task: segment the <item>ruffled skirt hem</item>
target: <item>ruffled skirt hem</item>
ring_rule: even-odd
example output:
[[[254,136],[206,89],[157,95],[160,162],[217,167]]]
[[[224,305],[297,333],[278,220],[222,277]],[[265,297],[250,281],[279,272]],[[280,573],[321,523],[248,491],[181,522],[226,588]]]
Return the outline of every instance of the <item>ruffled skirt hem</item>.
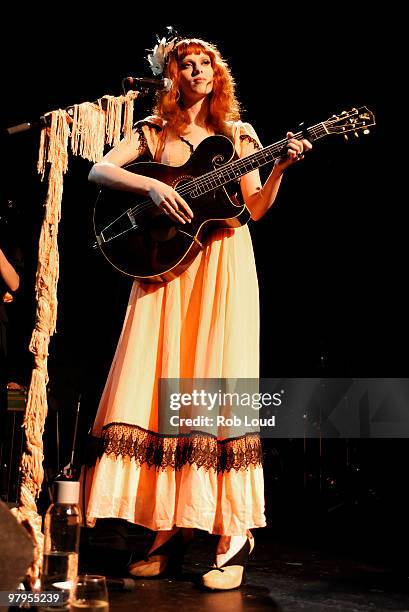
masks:
[[[219,472],[212,468],[207,470],[196,465],[187,463],[179,471],[169,467],[159,470],[145,464],[140,465],[132,458],[108,456],[104,454],[92,468],[84,468],[82,476],[86,500],[86,524],[92,528],[98,518],[120,518],[155,531],[162,530],[170,530],[173,526],[190,527],[221,535],[244,535],[248,529],[266,526],[264,502],[264,485],[262,465],[250,465],[243,469]]]

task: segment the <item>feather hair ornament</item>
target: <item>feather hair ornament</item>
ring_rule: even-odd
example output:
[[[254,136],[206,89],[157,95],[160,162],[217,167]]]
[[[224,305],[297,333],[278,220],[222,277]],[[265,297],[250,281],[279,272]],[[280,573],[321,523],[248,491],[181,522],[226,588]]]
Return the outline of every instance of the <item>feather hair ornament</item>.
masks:
[[[173,49],[176,43],[180,38],[177,34],[176,30],[171,26],[167,26],[168,33],[167,37],[160,39],[157,34],[157,43],[154,48],[150,52],[147,57],[147,60],[154,75],[157,76],[163,74],[168,60],[169,54]]]

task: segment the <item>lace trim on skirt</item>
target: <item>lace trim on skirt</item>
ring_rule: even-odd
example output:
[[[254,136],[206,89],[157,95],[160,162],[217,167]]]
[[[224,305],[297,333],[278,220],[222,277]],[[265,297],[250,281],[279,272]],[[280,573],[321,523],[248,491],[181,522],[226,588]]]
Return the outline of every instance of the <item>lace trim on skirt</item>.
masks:
[[[165,436],[142,428],[138,426],[121,423],[110,423],[103,428],[100,450],[100,455],[128,457],[135,460],[139,465],[145,464],[163,470],[169,467],[179,471],[185,464],[194,464],[207,470],[212,469],[218,472],[225,471],[247,469],[250,465],[257,466],[263,464],[261,440],[258,433],[249,433],[239,437],[219,440],[214,436],[200,431],[194,432],[188,435]]]

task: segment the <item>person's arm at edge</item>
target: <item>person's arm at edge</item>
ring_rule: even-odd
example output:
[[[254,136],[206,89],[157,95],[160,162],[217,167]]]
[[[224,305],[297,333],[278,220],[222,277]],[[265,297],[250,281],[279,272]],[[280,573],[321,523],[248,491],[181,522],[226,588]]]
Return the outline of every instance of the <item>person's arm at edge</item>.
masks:
[[[10,290],[14,292],[19,288],[20,278],[18,274],[14,268],[10,263],[0,247],[0,275]]]

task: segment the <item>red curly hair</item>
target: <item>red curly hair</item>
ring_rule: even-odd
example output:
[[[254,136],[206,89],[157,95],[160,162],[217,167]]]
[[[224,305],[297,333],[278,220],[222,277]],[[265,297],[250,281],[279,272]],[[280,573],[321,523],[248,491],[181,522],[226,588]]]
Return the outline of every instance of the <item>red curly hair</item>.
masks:
[[[187,113],[183,106],[179,90],[179,68],[183,60],[187,55],[204,53],[209,56],[213,70],[213,88],[209,95],[209,115],[205,127],[212,127],[216,133],[229,133],[226,121],[234,121],[240,119],[240,106],[235,94],[235,83],[227,64],[222,58],[217,48],[212,44],[197,38],[179,40],[169,55],[169,60],[166,67],[164,75],[172,80],[173,84],[169,92],[158,92],[153,112],[167,121],[172,130],[178,133],[184,130],[189,122]]]

